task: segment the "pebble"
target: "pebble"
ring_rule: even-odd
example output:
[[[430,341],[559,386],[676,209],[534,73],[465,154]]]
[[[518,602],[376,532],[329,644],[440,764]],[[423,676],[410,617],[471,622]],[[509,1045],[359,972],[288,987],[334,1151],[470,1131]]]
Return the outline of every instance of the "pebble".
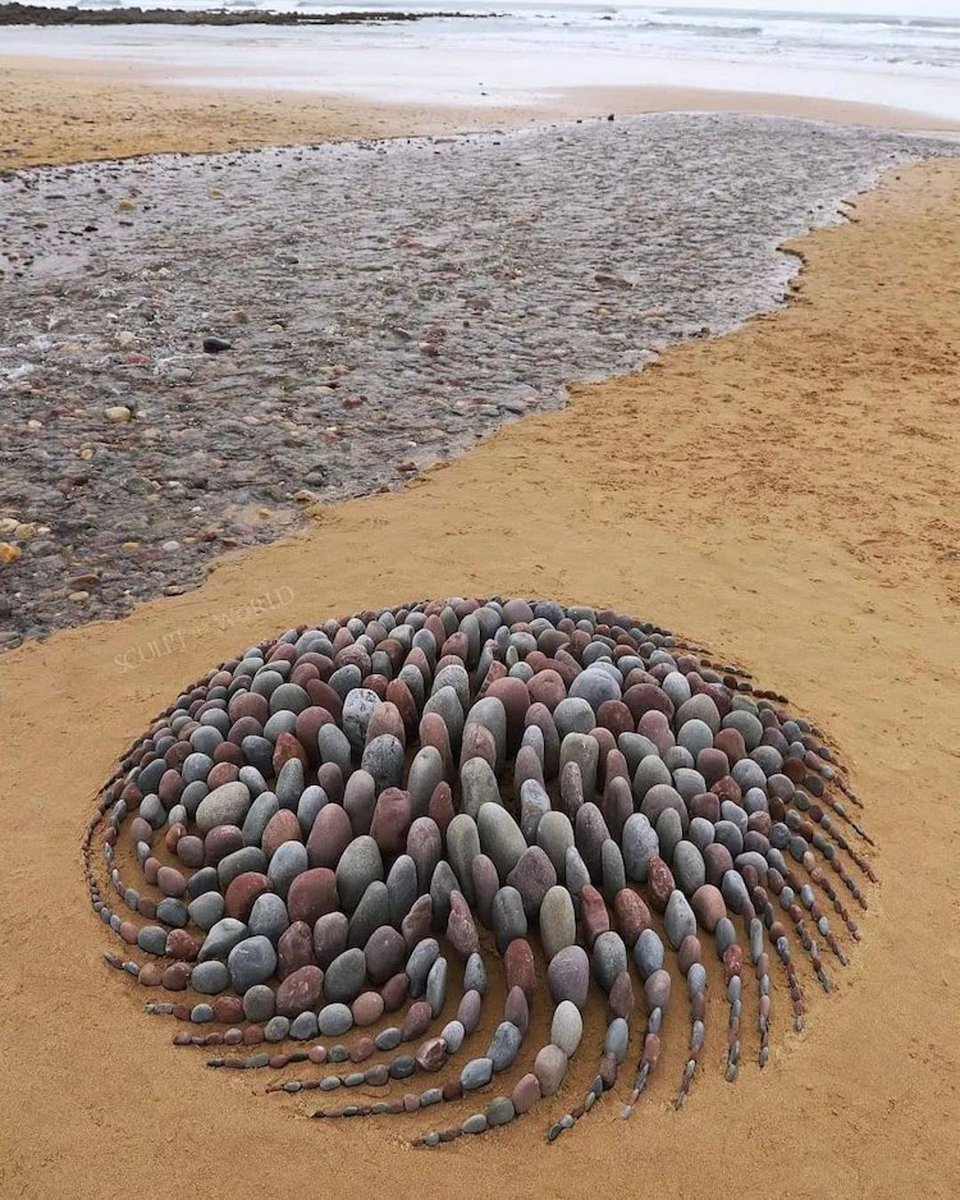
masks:
[[[488,1057],[481,1057],[469,1061],[463,1068],[460,1075],[460,1084],[464,1091],[475,1090],[484,1086],[490,1082],[494,1068],[492,1060]]]
[[[583,1021],[579,1010],[570,1000],[564,1000],[556,1007],[551,1026],[551,1042],[558,1046],[569,1058],[573,1057],[579,1046],[583,1032]]]
[[[533,1067],[533,1073],[537,1079],[542,1095],[548,1097],[553,1095],[559,1090],[566,1073],[568,1062],[567,1056],[558,1046],[551,1044],[544,1045],[537,1053]]]

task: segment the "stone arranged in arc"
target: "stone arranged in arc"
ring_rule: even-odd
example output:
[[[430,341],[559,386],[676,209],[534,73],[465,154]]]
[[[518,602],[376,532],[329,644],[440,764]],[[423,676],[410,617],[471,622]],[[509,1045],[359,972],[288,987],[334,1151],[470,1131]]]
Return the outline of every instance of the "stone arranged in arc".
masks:
[[[847,956],[827,913],[855,940],[860,935],[834,882],[866,909],[857,874],[876,880],[859,842],[872,843],[848,806],[859,805],[821,734],[735,667],[719,667],[667,631],[611,611],[539,601],[456,598],[413,604],[295,629],[246,650],[185,690],[126,754],[87,828],[84,850],[92,904],[106,925],[147,960],[108,953],[108,963],[178,999],[151,1001],[148,1009],[186,1022],[175,1044],[238,1049],[210,1059],[210,1066],[249,1070],[343,1063],[343,1070],[272,1082],[270,1092],[376,1088],[443,1072],[444,1078],[396,1099],[315,1111],[318,1118],[409,1112],[464,1100],[508,1078],[512,1087],[455,1123],[418,1139],[429,1146],[510,1122],[563,1089],[571,1060],[581,1049],[592,981],[606,1000],[606,1030],[595,1077],[580,1102],[547,1130],[551,1141],[576,1123],[614,1083],[629,1050],[635,1009],[644,1012],[636,1075],[623,1115],[629,1116],[659,1064],[661,1023],[673,996],[684,990],[690,1009],[689,1048],[675,1102],[685,1101],[708,1037],[708,946],[719,959],[727,1007],[726,1078],[736,1079],[741,1055],[745,962],[753,966],[760,1067],[769,1059],[773,957],[782,965],[795,1027],[803,1026],[804,998],[794,944],[825,991],[831,987],[819,943],[842,965]],[[478,1029],[490,971],[505,974],[504,1010],[483,1039]],[[524,1052],[532,1005],[551,1005],[550,1042]],[[454,962],[462,965],[462,989],[454,1011],[449,983]],[[106,880],[92,866],[95,841],[102,846]]]

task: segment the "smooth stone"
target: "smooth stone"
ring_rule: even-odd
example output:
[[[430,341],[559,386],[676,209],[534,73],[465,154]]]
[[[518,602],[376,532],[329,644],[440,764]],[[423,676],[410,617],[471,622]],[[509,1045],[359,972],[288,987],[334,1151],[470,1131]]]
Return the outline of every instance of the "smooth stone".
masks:
[[[559,1089],[566,1074],[568,1062],[567,1056],[561,1048],[551,1043],[541,1048],[536,1056],[533,1067],[533,1073],[537,1078],[542,1095],[546,1097],[554,1095]]]
[[[677,951],[686,936],[696,934],[697,924],[695,915],[682,891],[675,889],[670,895],[664,915],[664,926],[669,940],[673,948]]]
[[[190,902],[187,909],[191,921],[201,929],[208,932],[224,916],[224,898],[219,892],[211,891],[199,896]]]
[[[498,951],[503,954],[510,943],[516,939],[525,937],[528,926],[521,895],[515,887],[505,886],[499,889],[494,897],[492,909],[492,921]]]
[[[526,842],[520,829],[510,814],[501,804],[484,803],[480,808],[477,820],[481,849],[490,857],[496,867],[500,881],[504,882],[526,849]]]
[[[562,949],[575,944],[577,932],[576,923],[576,915],[571,897],[566,888],[556,884],[547,891],[540,906],[538,922],[543,949],[548,962]]]
[[[629,1028],[626,1020],[620,1017],[615,1017],[608,1025],[604,1041],[604,1054],[612,1056],[616,1064],[621,1064],[626,1056],[629,1043]]]
[[[609,991],[617,977],[627,969],[627,954],[625,944],[618,933],[609,930],[599,934],[593,945],[592,956],[592,966],[594,975],[605,992]]]
[[[463,1068],[460,1075],[460,1084],[464,1091],[471,1091],[481,1088],[490,1082],[493,1072],[493,1063],[489,1057],[471,1059]]]
[[[418,997],[424,994],[428,977],[431,969],[440,956],[440,946],[435,938],[423,938],[414,948],[408,958],[404,969],[409,981],[409,991],[411,996]]]
[[[634,947],[634,957],[640,976],[645,980],[663,967],[665,956],[665,948],[660,936],[652,929],[646,929],[640,935]]]
[[[366,959],[362,949],[354,947],[343,951],[332,960],[327,968],[324,978],[324,994],[327,1000],[345,1005],[355,1000],[363,989],[366,982],[367,970]]]
[[[342,853],[336,868],[337,889],[342,909],[350,913],[356,908],[371,882],[383,881],[383,864],[379,847],[374,839],[368,835],[361,835],[353,840]],[[326,812],[330,805],[320,813]]]
[[[452,1020],[446,1024],[439,1035],[449,1055],[455,1054],[462,1046],[466,1036],[466,1032],[461,1022],[457,1020]]]
[[[552,809],[542,816],[537,826],[536,841],[550,859],[561,882],[565,877],[567,851],[575,846],[575,838],[573,826],[566,814]]]
[[[486,1053],[486,1057],[492,1064],[492,1071],[497,1072],[504,1070],[514,1062],[518,1053],[523,1040],[523,1035],[520,1029],[509,1020],[500,1023],[495,1032]]]
[[[691,841],[679,841],[675,849],[671,866],[677,886],[688,896],[692,896],[706,881],[706,868],[701,852]]]
[[[558,952],[549,963],[547,972],[548,986],[554,1004],[558,1004],[564,1000],[570,1000],[577,1008],[582,1010],[586,1003],[589,991],[590,973],[590,962],[584,947],[577,945],[571,945]]]
[[[280,896],[286,898],[294,880],[308,869],[308,858],[306,846],[299,841],[286,841],[279,846],[270,860],[267,872],[267,876]]]
[[[190,985],[193,990],[206,995],[214,995],[222,992],[230,985],[230,974],[225,964],[217,959],[195,964],[190,979]]]
[[[353,1023],[352,1013],[345,1003],[334,1002],[326,1004],[320,1011],[318,1015],[318,1028],[321,1035],[327,1037],[341,1035],[349,1030]]]
[[[233,948],[249,937],[249,929],[245,923],[230,917],[224,917],[212,926],[201,946],[198,956],[200,962],[215,959],[226,960]]]
[[[206,795],[197,808],[195,819],[197,827],[201,833],[206,833],[217,826],[224,825],[242,826],[251,805],[251,799],[249,789],[237,780],[223,785]]]
[[[481,853],[480,835],[476,821],[466,813],[462,812],[454,816],[446,832],[447,858],[460,884],[460,890],[469,905],[475,902],[475,894],[472,871],[473,862]]]
[[[230,950],[227,961],[233,987],[235,991],[242,995],[252,986],[264,983],[273,975],[277,965],[277,954],[273,945],[267,937],[255,936],[240,942]]]
[[[634,813],[625,821],[621,841],[621,847],[627,879],[642,884],[647,880],[650,860],[659,855],[659,839],[648,818],[643,813]]]
[[[243,1012],[248,1021],[259,1024],[266,1023],[275,1013],[275,994],[272,988],[265,984],[258,984],[249,988],[243,996]]]
[[[551,1042],[558,1046],[569,1058],[575,1054],[581,1041],[583,1032],[583,1021],[579,1010],[570,1000],[564,1000],[556,1007],[551,1026]]]

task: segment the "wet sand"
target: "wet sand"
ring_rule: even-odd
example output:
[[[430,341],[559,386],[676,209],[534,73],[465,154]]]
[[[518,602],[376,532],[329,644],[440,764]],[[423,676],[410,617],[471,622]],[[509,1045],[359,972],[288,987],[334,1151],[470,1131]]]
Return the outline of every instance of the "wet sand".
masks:
[[[281,94],[232,87],[227,77],[222,86],[185,86],[177,74],[151,65],[0,55],[0,170],[18,166],[62,163],[154,153],[222,151],[240,148],[515,127],[552,119],[676,111],[711,111],[767,114],[905,130],[960,130],[955,122],[881,106],[809,98],[680,88],[581,88],[532,99],[527,106],[506,107],[491,101],[462,108],[377,104],[314,92],[285,91]]]
[[[309,531],[220,562],[202,589],[140,607],[128,620],[73,629],[0,660],[0,799],[5,869],[0,874],[0,1033],[5,1111],[16,1115],[0,1131],[0,1190],[4,1195],[122,1197],[150,1192],[246,1197],[277,1187],[294,1196],[332,1187],[336,1195],[487,1196],[623,1194],[768,1196],[953,1197],[960,1191],[957,1004],[960,970],[954,927],[960,892],[954,863],[959,827],[955,730],[960,722],[960,507],[957,495],[960,314],[960,164],[945,161],[897,172],[857,205],[853,223],[804,237],[789,248],[806,263],[791,305],[724,338],[676,347],[640,376],[577,388],[566,410],[512,424],[469,454],[393,493],[319,510]],[[805,1034],[791,1035],[775,1017],[772,1062],[761,1075],[749,1057],[734,1088],[721,1080],[722,1038],[708,1034],[706,1067],[682,1113],[668,1105],[680,1075],[683,1037],[670,1034],[657,1082],[628,1126],[612,1096],[573,1134],[548,1147],[527,1122],[432,1153],[405,1146],[423,1119],[346,1123],[334,1129],[301,1120],[308,1102],[257,1094],[261,1085],[205,1071],[202,1054],[170,1048],[171,1023],[142,1015],[143,989],[108,972],[99,959],[108,937],[89,910],[80,867],[80,833],[113,757],[187,681],[249,642],[287,625],[414,596],[496,591],[608,604],[675,628],[748,666],[831,732],[865,802],[882,882],[862,923],[864,939],[834,994],[813,1004]],[[91,81],[49,89],[50,114],[102,97],[81,139],[44,116],[28,135],[6,114],[7,163],[166,149],[222,148],[245,140],[264,110],[211,109],[211,123],[183,136],[198,101],[160,92],[138,124],[138,96]],[[344,108],[333,125],[275,122],[277,141],[361,133],[365,119]],[[560,1114],[594,1069],[587,1054],[543,1119]]]

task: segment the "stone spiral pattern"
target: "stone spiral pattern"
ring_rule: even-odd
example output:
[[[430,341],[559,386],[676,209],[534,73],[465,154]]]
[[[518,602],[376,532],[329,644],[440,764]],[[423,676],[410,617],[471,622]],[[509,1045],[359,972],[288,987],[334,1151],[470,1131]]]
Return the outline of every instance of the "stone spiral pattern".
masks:
[[[689,1023],[688,1046],[675,1103],[686,1100],[707,1042],[707,956],[717,955],[725,987],[725,1078],[738,1076],[743,1019],[756,1023],[760,1067],[768,1061],[775,969],[782,971],[794,1026],[802,1028],[805,1004],[801,970],[832,986],[819,942],[837,965],[847,958],[828,911],[845,937],[860,938],[844,899],[867,908],[859,879],[876,880],[861,847],[872,842],[851,812],[858,802],[820,732],[735,667],[717,665],[664,629],[609,611],[538,601],[452,598],[300,627],[248,649],[184,690],[125,755],[87,826],[83,848],[92,907],[127,948],[106,962],[174,998],[149,1002],[146,1010],[186,1023],[172,1038],[177,1046],[218,1047],[210,1067],[275,1071],[267,1092],[373,1090],[409,1079],[404,1095],[313,1111],[324,1118],[420,1111],[461,1101],[453,1121],[437,1120],[416,1142],[430,1146],[507,1123],[559,1092],[582,1039],[592,979],[605,999],[606,1023],[595,1077],[583,1096],[546,1132],[551,1141],[576,1123],[616,1081],[635,1034],[636,1066],[622,1116],[629,1117],[659,1064],[661,1028],[679,969]],[[548,1037],[509,1091],[463,1106],[520,1060],[534,1004],[553,1005]],[[496,958],[505,978],[503,1012],[487,1044],[474,1044]],[[451,977],[463,974],[454,1014]]]

